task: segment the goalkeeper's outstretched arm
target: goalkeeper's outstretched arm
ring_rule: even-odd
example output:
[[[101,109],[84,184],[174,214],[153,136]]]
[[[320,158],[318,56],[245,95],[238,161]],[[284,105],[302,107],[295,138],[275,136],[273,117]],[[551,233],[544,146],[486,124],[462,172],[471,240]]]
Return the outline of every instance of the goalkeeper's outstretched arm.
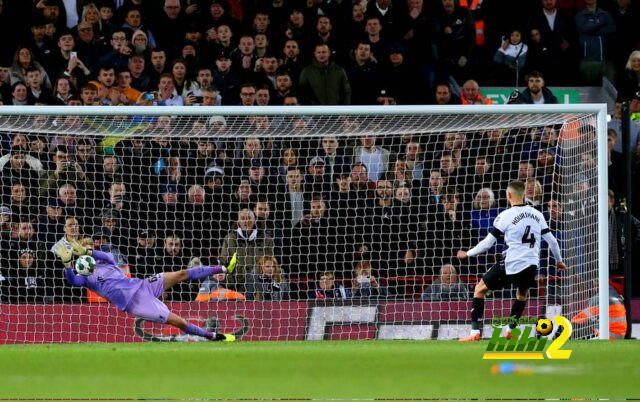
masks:
[[[72,286],[82,287],[86,285],[86,277],[80,275],[76,275],[73,268],[69,267],[64,269],[64,271],[67,282]]]

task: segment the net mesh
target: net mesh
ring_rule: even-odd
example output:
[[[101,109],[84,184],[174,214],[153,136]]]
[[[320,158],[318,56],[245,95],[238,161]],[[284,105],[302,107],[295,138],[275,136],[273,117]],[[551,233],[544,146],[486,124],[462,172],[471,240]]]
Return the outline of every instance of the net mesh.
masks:
[[[507,207],[504,190],[511,179],[525,180],[527,201],[543,212],[561,248],[570,271],[561,275],[544,245],[539,273],[525,315],[542,317],[555,305],[569,319],[597,300],[598,261],[597,238],[597,127],[595,114],[549,114],[297,115],[293,109],[278,115],[161,115],[115,115],[110,116],[42,115],[10,115],[0,118],[0,131],[3,135],[2,178],[2,259],[0,277],[4,323],[0,325],[0,339],[3,343],[197,339],[121,313],[98,294],[68,285],[52,251],[73,238],[111,254],[128,277],[141,278],[200,265],[226,264],[235,251],[240,258],[235,274],[183,282],[161,292],[160,298],[175,312],[210,329],[235,332],[247,339],[360,339],[371,338],[446,339],[467,334],[472,289],[485,271],[498,260],[505,246],[498,244],[484,255],[463,262],[454,258],[457,250],[470,248],[489,233],[494,217]],[[509,288],[490,294],[485,317],[508,317],[515,290]],[[578,337],[593,337],[597,318],[576,327]]]

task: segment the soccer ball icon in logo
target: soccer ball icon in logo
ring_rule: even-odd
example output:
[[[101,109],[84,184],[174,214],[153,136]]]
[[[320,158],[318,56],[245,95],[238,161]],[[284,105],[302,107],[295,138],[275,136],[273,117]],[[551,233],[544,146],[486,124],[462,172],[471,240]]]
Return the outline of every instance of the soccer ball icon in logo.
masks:
[[[536,328],[537,333],[541,336],[546,336],[550,334],[552,332],[553,328],[553,324],[551,320],[546,318],[541,318],[543,319],[539,319],[537,323]]]
[[[74,267],[76,273],[83,276],[87,276],[91,275],[94,271],[96,267],[96,263],[94,258],[88,255],[84,255],[79,257],[75,262]]]

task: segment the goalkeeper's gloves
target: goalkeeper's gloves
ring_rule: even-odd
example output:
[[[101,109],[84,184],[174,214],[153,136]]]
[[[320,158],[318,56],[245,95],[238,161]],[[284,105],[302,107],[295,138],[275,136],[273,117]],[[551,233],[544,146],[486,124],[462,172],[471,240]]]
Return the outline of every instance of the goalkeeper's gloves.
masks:
[[[86,255],[92,255],[91,251],[93,250],[88,249],[80,244],[77,240],[74,240],[70,242],[70,243],[72,247],[72,251],[73,255],[77,257],[79,256]]]
[[[64,245],[60,245],[60,246],[55,248],[54,253],[66,267],[72,260],[73,258],[73,249],[68,247]]]
[[[228,274],[232,274],[234,270],[237,263],[237,252],[234,252],[234,253],[231,259],[226,267],[226,273]]]

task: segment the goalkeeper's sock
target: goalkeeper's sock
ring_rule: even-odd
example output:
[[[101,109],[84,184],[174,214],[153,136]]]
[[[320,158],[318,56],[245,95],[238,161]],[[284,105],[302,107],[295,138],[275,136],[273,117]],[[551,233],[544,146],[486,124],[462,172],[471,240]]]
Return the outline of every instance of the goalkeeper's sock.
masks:
[[[516,322],[520,317],[521,317],[526,305],[526,301],[521,301],[517,299],[516,299],[513,304],[511,309],[510,316],[511,317],[515,317]],[[512,329],[516,328],[517,324],[513,322],[509,324],[509,328]]]
[[[211,332],[197,326],[191,323],[188,323],[187,327],[183,330],[184,333],[192,335],[200,336],[206,338],[210,340],[214,338],[215,338],[215,334]]]
[[[187,268],[188,280],[197,280],[205,278],[212,275],[222,273],[226,273],[226,268],[221,266],[199,266],[197,267]]]
[[[484,308],[485,298],[477,298],[473,297],[473,307],[471,312],[472,328],[472,332],[481,330],[482,321],[484,316]]]

